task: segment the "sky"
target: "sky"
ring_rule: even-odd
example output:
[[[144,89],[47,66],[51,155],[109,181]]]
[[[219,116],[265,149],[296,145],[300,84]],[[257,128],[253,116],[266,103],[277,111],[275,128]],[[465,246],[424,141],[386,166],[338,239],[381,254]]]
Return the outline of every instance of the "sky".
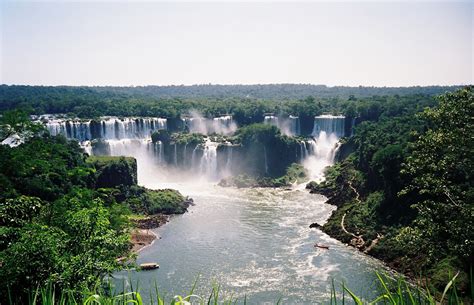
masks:
[[[73,2],[65,1],[35,2],[0,0],[0,83],[39,85],[114,85],[119,86],[144,85],[239,84],[295,83],[355,86],[460,85],[473,83],[474,62],[473,1],[457,2],[406,1],[402,2],[302,2],[298,3],[270,2],[179,2],[85,1]]]

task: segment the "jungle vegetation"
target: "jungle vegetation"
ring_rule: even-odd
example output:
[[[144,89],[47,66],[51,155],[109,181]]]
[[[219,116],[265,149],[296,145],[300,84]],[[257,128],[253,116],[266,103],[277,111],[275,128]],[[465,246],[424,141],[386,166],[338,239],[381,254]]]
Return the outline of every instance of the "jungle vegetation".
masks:
[[[28,116],[20,112],[3,115],[0,126],[6,134],[17,128],[18,133],[23,135],[21,144],[16,146],[0,145],[0,295],[4,301],[9,293],[15,295],[18,303],[26,302],[27,295],[31,288],[41,286],[48,281],[59,289],[73,288],[79,290],[94,286],[106,274],[124,267],[117,261],[118,257],[130,255],[130,228],[129,217],[132,213],[145,214],[166,213],[183,213],[187,207],[186,199],[175,190],[149,190],[137,185],[136,174],[136,160],[132,158],[115,157],[88,157],[76,141],[69,141],[61,136],[52,137],[40,127],[27,122]],[[28,131],[24,127],[31,125]]]
[[[366,121],[357,126],[354,136],[344,141],[340,151],[339,162],[326,171],[326,181],[320,184],[311,183],[307,186],[314,192],[325,194],[330,197],[329,202],[338,205],[338,209],[322,229],[341,240],[353,244],[372,255],[390,263],[395,268],[416,277],[422,275],[428,278],[433,287],[442,289],[449,277],[459,272],[458,287],[469,295],[469,275],[474,253],[474,143],[474,94],[472,86],[461,90],[440,96],[438,105],[419,112],[415,108],[408,113],[389,117],[385,116],[373,121]]]

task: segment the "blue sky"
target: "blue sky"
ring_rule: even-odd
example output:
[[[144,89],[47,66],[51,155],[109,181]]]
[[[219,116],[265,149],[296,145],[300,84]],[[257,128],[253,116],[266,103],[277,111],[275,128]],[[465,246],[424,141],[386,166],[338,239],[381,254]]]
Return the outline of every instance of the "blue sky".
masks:
[[[43,85],[154,85],[214,83],[224,84],[287,83],[306,83],[336,85],[398,86],[468,84],[473,84],[473,6],[472,2],[319,2],[288,3],[274,2],[252,3],[181,3],[114,1],[100,2],[49,2],[1,1],[0,83]]]

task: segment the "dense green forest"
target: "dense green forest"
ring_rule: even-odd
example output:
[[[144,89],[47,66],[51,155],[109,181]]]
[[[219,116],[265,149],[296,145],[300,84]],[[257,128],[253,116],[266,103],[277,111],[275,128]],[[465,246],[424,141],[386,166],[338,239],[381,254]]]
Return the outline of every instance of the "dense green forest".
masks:
[[[95,285],[103,275],[123,267],[116,258],[130,255],[130,214],[184,213],[189,203],[179,192],[171,190],[149,190],[137,185],[137,167],[135,159],[122,157],[88,157],[75,141],[68,141],[63,136],[51,137],[41,127],[30,122],[23,112],[13,111],[1,117],[2,136],[14,132],[22,134],[25,142],[15,147],[0,144],[0,295],[14,294],[20,303],[24,293],[49,281],[59,288],[73,287],[79,289]]]
[[[366,121],[357,126],[354,136],[343,141],[339,156],[340,162],[327,169],[326,180],[322,184],[311,183],[307,186],[312,192],[325,194],[330,198],[329,203],[336,204],[339,208],[323,228],[327,233],[387,262],[397,269],[416,277],[427,276],[436,288],[441,289],[452,275],[459,272],[458,281],[463,292],[469,291],[469,275],[474,253],[474,144],[472,136],[474,132],[474,93],[472,87],[441,96],[436,107],[428,108],[421,112],[411,111],[406,114],[380,118],[375,121]]]

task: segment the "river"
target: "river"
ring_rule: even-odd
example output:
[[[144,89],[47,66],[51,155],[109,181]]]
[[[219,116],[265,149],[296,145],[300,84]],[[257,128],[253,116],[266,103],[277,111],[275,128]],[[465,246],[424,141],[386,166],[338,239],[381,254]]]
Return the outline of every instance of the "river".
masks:
[[[266,188],[245,189],[223,188],[211,183],[201,182],[167,183],[145,182],[146,186],[153,188],[174,188],[193,198],[195,203],[185,215],[174,216],[169,223],[155,231],[161,238],[138,254],[137,263],[158,262],[161,269],[150,271],[124,271],[113,275],[119,282],[125,279],[139,284],[141,293],[147,298],[156,285],[169,296],[187,295],[198,276],[197,294],[208,296],[213,282],[220,285],[221,293],[241,300],[246,296],[250,304],[274,304],[281,298],[283,304],[317,304],[329,302],[332,279],[340,291],[342,281],[358,295],[372,299],[377,288],[375,271],[384,268],[379,262],[331,238],[319,230],[308,228],[312,222],[324,223],[335,207],[324,203],[326,198],[319,195],[313,195],[302,189],[287,190]],[[329,250],[314,248],[315,243],[328,244]]]

